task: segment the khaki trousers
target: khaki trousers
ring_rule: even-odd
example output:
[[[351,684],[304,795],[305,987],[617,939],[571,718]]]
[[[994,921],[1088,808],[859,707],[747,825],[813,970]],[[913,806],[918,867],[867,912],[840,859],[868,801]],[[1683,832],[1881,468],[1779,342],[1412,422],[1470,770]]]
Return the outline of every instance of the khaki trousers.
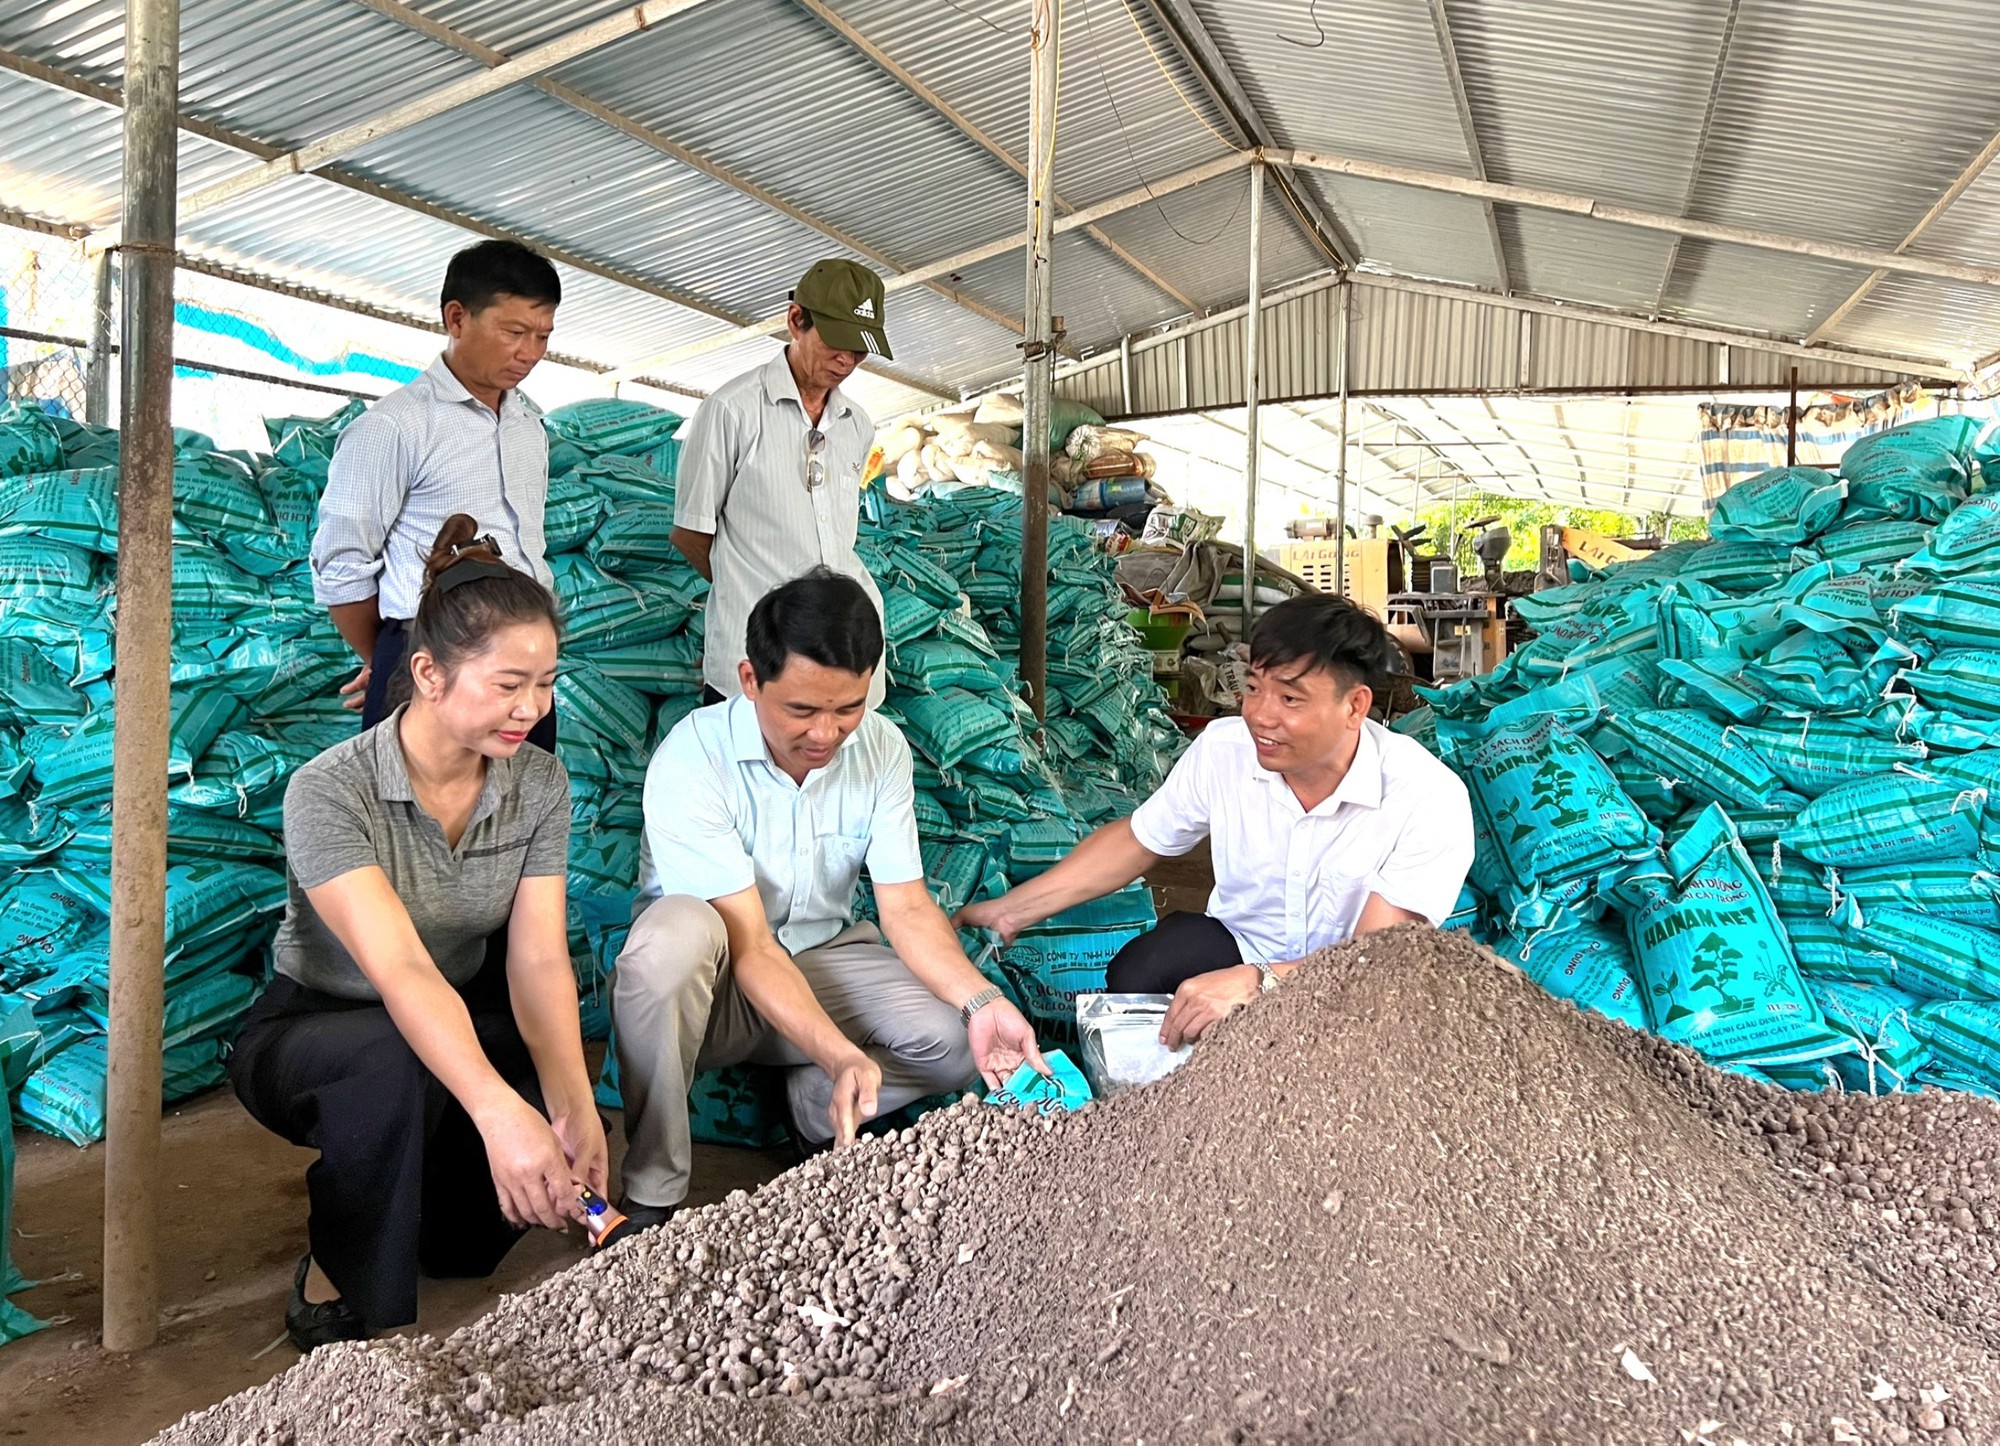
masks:
[[[687,1097],[697,1073],[745,1062],[783,1068],[794,1127],[809,1142],[830,1139],[831,1078],[757,1014],[732,981],[725,924],[710,903],[690,896],[666,896],[651,903],[636,919],[616,964],[613,1008],[628,1149],[622,1167],[626,1197],[654,1207],[677,1204],[687,1195],[691,1158]],[[955,1009],[935,997],[890,950],[873,924],[858,923],[824,945],[795,955],[795,963],[832,1022],[881,1066],[878,1112],[886,1114],[930,1095],[968,1086],[976,1074],[964,1025]]]

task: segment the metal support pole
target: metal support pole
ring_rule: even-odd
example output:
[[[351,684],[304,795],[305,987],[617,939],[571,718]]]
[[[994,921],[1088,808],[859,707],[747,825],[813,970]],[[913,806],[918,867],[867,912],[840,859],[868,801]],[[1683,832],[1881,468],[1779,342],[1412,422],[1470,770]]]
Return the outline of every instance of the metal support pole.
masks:
[[[1345,595],[1347,583],[1346,556],[1347,524],[1349,366],[1352,314],[1352,283],[1343,282],[1341,288],[1339,349],[1337,367],[1339,444],[1337,456],[1336,507],[1336,593]]]
[[[1059,0],[1033,0],[1030,37],[1031,53],[1030,143],[1028,160],[1029,238],[1027,257],[1024,354],[1021,648],[1020,659],[1022,682],[1038,718],[1046,719],[1047,667],[1047,498],[1051,474],[1050,439],[1056,338],[1054,334],[1052,260],[1054,229],[1053,161],[1060,32]]]
[[[1797,466],[1797,445],[1800,414],[1798,400],[1799,370],[1796,365],[1790,368],[1789,404],[1787,411],[1787,467]]]
[[[1123,415],[1129,416],[1134,412],[1132,365],[1132,340],[1129,333],[1120,339],[1119,372]]]
[[[1260,424],[1262,279],[1261,250],[1265,165],[1259,160],[1250,169],[1248,282],[1245,319],[1246,495],[1243,582],[1243,637],[1247,643],[1255,623],[1257,497],[1261,457],[1261,428]]]
[[[113,253],[106,251],[92,258],[93,306],[89,364],[86,377],[85,422],[95,426],[110,425],[110,387],[111,369],[114,364],[112,349]]]
[[[171,633],[173,439],[170,423],[176,200],[179,0],[126,0],[122,226],[124,298],[111,889],[109,1056],[106,1122],[103,1346],[110,1351],[133,1351],[153,1345],[158,1333],[157,1223],[162,1090],[163,974]]]

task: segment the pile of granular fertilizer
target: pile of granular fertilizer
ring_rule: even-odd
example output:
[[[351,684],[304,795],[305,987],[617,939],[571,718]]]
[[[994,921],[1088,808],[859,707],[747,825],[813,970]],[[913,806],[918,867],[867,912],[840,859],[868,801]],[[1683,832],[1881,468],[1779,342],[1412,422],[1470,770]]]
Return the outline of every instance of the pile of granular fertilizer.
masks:
[[[1968,1095],[1798,1096],[1713,1070],[1684,1049],[1575,1011],[1461,937],[1409,928],[1325,952],[1282,989],[1219,1027],[1175,1076],[1052,1123],[969,1102],[808,1165],[575,1266],[452,1336],[325,1348],[266,1386],[185,1419],[162,1442],[665,1440],[704,1442],[1441,1440],[1495,1442],[1969,1442],[1996,1439],[2000,1374],[2000,1109]]]

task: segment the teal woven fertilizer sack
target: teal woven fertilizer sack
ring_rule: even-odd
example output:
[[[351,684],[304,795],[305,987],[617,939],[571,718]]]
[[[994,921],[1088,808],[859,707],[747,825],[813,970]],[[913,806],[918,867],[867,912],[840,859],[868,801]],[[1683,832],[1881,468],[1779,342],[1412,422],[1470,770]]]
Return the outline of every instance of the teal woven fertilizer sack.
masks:
[[[1626,747],[1615,753],[1608,752],[1606,745],[1614,736],[1609,729],[1601,730],[1592,741],[1628,799],[1650,820],[1660,822],[1675,817],[1691,799],[1678,792],[1672,780],[1663,774],[1660,769]]]
[[[1946,918],[1888,908],[1867,912],[1847,930],[1858,947],[1887,955],[1894,962],[1893,977],[1899,987],[1928,999],[2000,999],[2000,934]]]
[[[296,767],[296,761],[267,736],[247,731],[229,731],[219,734],[198,759],[191,777],[169,789],[170,805],[240,814],[248,812],[251,798],[285,780]]]
[[[10,722],[23,726],[80,719],[89,709],[88,701],[58,672],[42,649],[26,639],[0,637],[0,723]]]
[[[914,736],[911,740],[933,763],[948,770],[974,750],[1011,738],[1016,728],[1011,716],[975,695],[952,687],[935,693],[908,695],[900,704]]]
[[[87,551],[74,545],[29,536],[0,536],[0,634],[31,637],[33,633],[7,625],[16,617],[44,616],[63,623],[79,622],[85,618],[101,618],[104,606],[97,590],[94,557]]]
[[[1950,920],[1987,930],[2000,931],[2000,873],[1984,858],[1933,861],[1841,870],[1837,876],[1838,895],[1865,919],[1882,910],[1899,910]]]
[[[173,604],[176,627],[228,625],[246,613],[265,607],[268,593],[258,580],[229,562],[221,552],[206,545],[176,543],[173,549]]]
[[[1898,520],[1882,520],[1845,523],[1824,533],[1811,545],[1818,556],[1828,561],[1865,567],[1887,566],[1901,562],[1923,549],[1929,542],[1933,529],[1929,523]]]
[[[2000,649],[2000,583],[1958,579],[1937,583],[1907,598],[1890,609],[1887,620],[1898,635],[1920,639],[1943,649]]]
[[[1799,973],[1784,928],[1722,809],[1711,806],[1667,851],[1668,878],[1649,875],[1635,881],[1626,924],[1655,1032],[1714,1058],[1737,1059],[1760,1065],[1797,1063],[1825,1057],[1847,1048],[1844,1036],[1826,1026]]]
[[[294,557],[302,558],[307,555],[316,529],[320,488],[314,479],[295,469],[284,465],[274,465],[266,468],[257,475],[257,486],[271,523],[283,536]]]
[[[175,458],[173,510],[177,520],[199,531],[213,535],[224,535],[238,531],[269,528],[272,523],[253,470],[232,458],[216,452]]]
[[[1886,956],[1856,950],[1845,930],[1831,919],[1791,916],[1783,919],[1784,928],[1800,971],[1810,978],[1831,978],[1894,985],[1893,965]]]
[[[589,662],[604,676],[652,697],[700,690],[704,678],[701,640],[683,631],[670,636],[638,644],[592,649]]]
[[[1795,466],[1771,469],[1732,485],[1717,499],[1709,519],[1710,536],[1725,542],[1771,543],[1797,545],[1813,540],[1839,517],[1848,485],[1828,472],[1812,467]]]
[[[287,465],[324,475],[326,462],[333,456],[341,432],[367,409],[366,403],[358,398],[350,401],[330,416],[319,418],[297,417],[266,417],[264,423],[267,436],[274,454]]]
[[[1697,709],[1729,723],[1749,723],[1762,718],[1773,710],[1777,702],[1762,686],[1744,677],[1744,664],[1731,658],[1711,659],[1662,659],[1657,666],[1660,679],[1658,701],[1662,706]]]
[[[170,863],[196,863],[234,860],[253,863],[271,862],[281,857],[284,849],[278,834],[223,812],[169,804],[167,846]],[[59,863],[64,868],[81,868],[86,861],[108,871],[110,865],[112,836],[111,808],[106,805],[81,810],[69,816],[74,826],[74,833],[64,848]]]
[[[82,468],[117,465],[119,457],[119,441],[116,429],[81,422],[65,417],[50,417],[60,441],[60,467]]]
[[[1883,644],[1886,651],[1876,650],[1859,659],[1835,636],[1807,630],[1794,633],[1760,659],[1743,667],[1742,677],[1782,704],[1811,711],[1854,712],[1866,710],[1883,692],[1908,657],[1906,649]]]
[[[113,466],[57,471],[0,479],[0,537],[29,536],[78,547],[106,557],[117,552],[117,502],[118,470]]]
[[[0,795],[0,868],[33,863],[46,857],[65,845],[74,833],[74,825],[52,808],[35,808],[16,796]]]
[[[644,453],[671,439],[684,423],[682,417],[637,400],[614,398],[593,398],[549,409],[543,423],[554,436],[573,443],[591,455]]]
[[[0,407],[0,478],[51,471],[63,465],[61,434],[55,419],[32,402],[11,401]]]
[[[1589,922],[1545,929],[1520,940],[1503,938],[1496,951],[1515,962],[1532,981],[1547,992],[1640,1031],[1648,1028],[1648,1017],[1634,974],[1635,965],[1623,930],[1614,923]]]
[[[1440,736],[1449,762],[1467,781],[1477,813],[1483,817],[1515,882],[1525,888],[1585,877],[1651,854],[1658,836],[1597,755],[1560,722],[1546,719],[1498,724],[1441,721]]]
[[[2000,1086],[2000,1004],[1982,1001],[1946,1001],[1924,1005],[1911,1016],[1911,1029],[1935,1052],[1936,1062],[1951,1071],[1971,1076],[1989,1092]],[[1928,1069],[1920,1071],[1920,1080],[1934,1073]]]
[[[1901,769],[1834,788],[1811,802],[1781,839],[1786,851],[1841,869],[1975,857],[1980,849],[1980,824],[1987,800],[1984,790],[1963,788],[1957,781]]]
[[[898,649],[890,661],[892,674],[901,686],[932,694],[946,688],[958,688],[970,692],[999,692],[1003,686],[1001,678],[991,665],[992,660],[965,644],[939,637],[919,640]]]
[[[663,568],[686,568],[688,563],[670,538],[675,524],[672,504],[627,502],[614,506],[590,537],[585,551],[605,572],[617,575],[654,572]]]
[[[645,595],[608,575],[581,553],[566,553],[549,558],[563,615],[566,646],[574,650],[591,643],[608,646],[644,643],[668,636],[685,626],[687,614],[651,607]]]
[[[1913,1076],[1931,1057],[1930,1047],[1914,1032],[1913,1019],[1923,1000],[1889,986],[1843,981],[1816,979],[1807,983],[1829,1026],[1851,1036],[1860,1048],[1857,1054],[1836,1056],[1833,1062],[1844,1088],[1857,1093],[1884,1094],[1917,1089]]]
[[[588,542],[606,517],[609,506],[603,493],[573,475],[555,476],[550,482],[545,508],[544,523],[547,552],[554,554],[580,549]]]
[[[674,483],[634,458],[607,454],[571,470],[568,475],[573,482],[593,488],[608,499],[614,513],[621,504],[671,505],[674,499]]]
[[[900,590],[884,590],[884,625],[887,642],[892,647],[898,648],[936,631],[945,610],[930,603],[912,593]]]
[[[645,749],[652,721],[652,708],[646,697],[625,684],[610,677],[588,662],[571,662],[564,667],[555,687],[555,705],[564,720],[573,718],[599,735],[634,751]]]
[[[39,1330],[44,1324],[5,1298],[29,1285],[12,1260],[11,1249],[14,1232],[13,1204],[15,1157],[11,1112],[0,1104],[0,1345]],[[31,1008],[23,1004],[12,1007],[0,1007],[0,1102],[10,1097],[25,1080],[42,1035]]]
[[[1881,737],[1860,725],[1842,720],[1806,718],[1797,720],[1772,720],[1736,729],[1733,736],[1756,751],[1786,788],[1811,800],[1851,783],[1890,773],[1905,766],[1921,768],[1928,750],[1920,743]]]
[[[1900,680],[1911,692],[1929,706],[1947,712],[1987,718],[2000,717],[2000,648],[1992,649],[1952,649],[1936,653],[1918,666],[1901,671]]]
[[[1158,921],[1149,890],[1140,883],[1056,915],[1020,935],[999,954],[1002,970],[1014,983],[1016,994],[1040,1034],[1064,1038],[1074,1037],[1076,996],[1104,991],[1106,965],[1125,944]]]
[[[108,1066],[107,1041],[101,1035],[74,1044],[30,1074],[14,1097],[14,1117],[37,1129],[83,1148],[103,1138],[105,1123],[105,1094]]]
[[[37,803],[47,808],[110,797],[115,714],[109,707],[87,717],[64,736],[48,736],[32,756],[39,790]],[[190,778],[199,757],[218,735],[242,721],[248,706],[223,683],[181,690],[174,698],[169,739],[168,775],[174,778]]]
[[[1939,524],[1926,547],[1908,559],[1910,569],[1949,576],[1967,574],[1991,575],[2000,570],[2000,491],[1988,490],[1961,503]]]
[[[1848,483],[1848,497],[1843,516],[1850,521],[1875,518],[1938,522],[1968,494],[1974,476],[1974,449],[1983,424],[1968,417],[1939,417],[1905,424],[1865,437],[1850,446],[1840,460],[1839,473]]]
[[[1587,608],[1552,625],[1513,656],[1521,675],[1536,680],[1565,676],[1574,670],[1634,654],[1643,655],[1657,653],[1658,598],[1650,592],[1623,594],[1614,605],[1600,613]]]
[[[1613,717],[1606,727],[1628,741],[1634,754],[1670,782],[1673,789],[1697,800],[1735,806],[1742,803],[1772,805],[1786,789],[1784,783],[1757,751],[1734,731],[1701,712],[1684,709],[1651,709]]]
[[[1705,582],[1735,597],[1744,597],[1780,583],[1794,570],[1793,550],[1786,546],[1758,543],[1714,541],[1689,545],[1690,555],[1674,576],[1688,581]]]

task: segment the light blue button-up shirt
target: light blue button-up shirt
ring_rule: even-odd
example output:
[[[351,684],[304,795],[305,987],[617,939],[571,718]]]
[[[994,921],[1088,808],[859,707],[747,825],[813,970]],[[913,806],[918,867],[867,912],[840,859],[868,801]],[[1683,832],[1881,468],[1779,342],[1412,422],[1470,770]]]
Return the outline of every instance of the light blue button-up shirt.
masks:
[[[316,600],[324,607],[359,602],[375,595],[382,618],[412,619],[421,598],[427,560],[442,523],[454,513],[467,513],[496,541],[506,562],[552,587],[554,579],[545,559],[544,519],[548,486],[548,445],[540,411],[516,389],[504,394],[498,414],[472,396],[440,357],[416,379],[381,398],[343,431],[330,465],[310,560]]]
[[[772,762],[751,699],[741,697],[695,711],[679,723],[656,750],[645,781],[640,891],[644,901],[672,893],[714,900],[757,886],[773,935],[793,955],[824,944],[852,924],[854,893],[863,863],[876,885],[912,882],[924,877],[916,820],[910,749],[897,727],[871,711],[826,764],[797,784]]]

